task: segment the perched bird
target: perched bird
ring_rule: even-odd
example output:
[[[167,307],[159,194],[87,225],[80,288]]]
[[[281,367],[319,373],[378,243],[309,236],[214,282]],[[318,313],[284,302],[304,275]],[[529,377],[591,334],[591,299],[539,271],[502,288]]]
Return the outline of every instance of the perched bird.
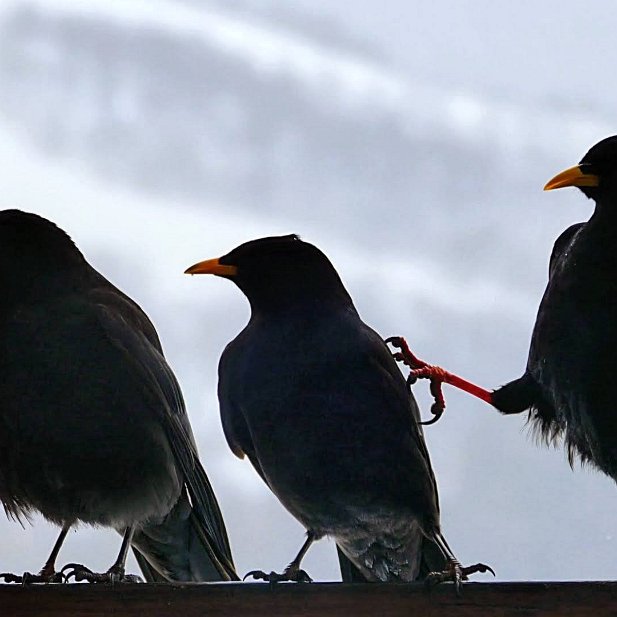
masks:
[[[344,580],[387,581],[412,581],[432,571],[446,571],[445,577],[460,580],[470,573],[488,569],[481,564],[466,569],[459,566],[441,533],[437,487],[421,428],[418,408],[388,348],[379,335],[362,321],[334,266],[319,249],[293,235],[260,239],[243,244],[221,258],[199,262],[185,271],[190,274],[213,274],[232,280],[248,298],[252,313],[247,326],[226,348],[220,360],[218,393],[223,427],[229,446],[238,457],[248,456],[255,469],[284,506],[307,530],[307,539],[299,553],[282,574],[254,571],[248,574],[266,580],[311,580],[299,565],[312,542],[327,535],[336,539]]]
[[[8,515],[19,520],[36,511],[63,529],[40,575],[0,574],[7,581],[49,582],[64,579],[54,568],[57,555],[69,529],[79,523],[116,528],[124,537],[119,557],[107,573],[95,573],[78,563],[63,567],[66,576],[94,582],[135,580],[123,572],[128,549],[132,547],[147,581],[195,581],[236,579],[223,520],[209,481],[200,463],[179,385],[165,359],[155,328],[139,306],[91,267],[66,233],[45,218],[16,210],[0,211],[0,474],[0,499]]]
[[[594,213],[588,221],[570,226],[556,239],[550,259],[548,283],[540,304],[532,336],[526,369],[521,377],[490,393],[452,374],[419,361],[403,344],[401,354],[415,376],[453,384],[488,402],[505,414],[514,414],[529,410],[531,424],[548,441],[564,440],[571,465],[577,456],[617,480],[617,417],[611,386],[617,363],[617,136],[611,136],[594,145],[577,165],[558,174],[545,185],[546,190],[575,186],[596,203]]]
[[[547,439],[564,438],[571,464],[576,454],[617,481],[617,417],[611,384],[617,365],[617,136],[612,136],[593,146],[577,165],[559,174],[547,183],[545,191],[574,185],[596,203],[594,213],[588,221],[571,226],[557,239],[550,258],[549,281],[539,308],[532,336],[527,366],[522,377],[496,390],[492,396],[491,403],[504,413],[517,413],[530,409],[530,419]]]

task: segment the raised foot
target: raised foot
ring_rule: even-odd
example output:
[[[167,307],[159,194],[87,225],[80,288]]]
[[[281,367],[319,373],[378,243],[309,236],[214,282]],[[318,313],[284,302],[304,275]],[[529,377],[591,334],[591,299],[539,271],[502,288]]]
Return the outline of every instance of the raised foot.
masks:
[[[64,576],[59,572],[51,571],[53,572],[47,572],[43,570],[40,573],[36,574],[25,572],[21,575],[17,575],[12,573],[0,573],[0,581],[4,580],[7,583],[15,583],[24,585],[42,583],[42,584],[55,583],[64,583]]]
[[[66,583],[72,578],[76,582],[84,582],[109,584],[124,583],[140,583],[144,580],[138,575],[125,574],[124,569],[113,567],[104,573],[95,573],[82,564],[71,563],[64,566],[61,571],[63,577]]]
[[[384,341],[399,350],[393,354],[395,360],[404,364],[409,367],[410,371],[407,379],[407,383],[409,387],[414,384],[419,379],[428,379],[430,382],[430,391],[434,401],[431,407],[431,412],[434,416],[431,420],[420,422],[423,426],[433,424],[441,418],[445,410],[446,404],[442,389],[442,384],[448,380],[449,373],[440,367],[431,365],[420,359],[412,353],[405,339],[401,337],[396,336],[388,338]]]
[[[429,379],[431,393],[435,401],[431,410],[435,416],[433,420],[422,424],[431,424],[437,421],[445,409],[445,401],[442,391],[442,384],[447,383],[468,393],[494,406],[493,393],[473,383],[438,366],[431,365],[421,360],[413,354],[403,337],[389,337],[385,342],[400,350],[393,353],[395,360],[402,362],[411,369],[407,381],[409,388],[418,379]]]
[[[263,580],[273,584],[286,581],[301,583],[309,583],[313,580],[304,570],[297,568],[286,568],[283,573],[271,572],[269,574],[259,570],[254,570],[249,572],[244,576],[243,580],[246,580],[246,578],[251,577],[257,580]]]
[[[475,573],[483,573],[490,572],[495,576],[494,570],[489,566],[482,563],[478,563],[471,566],[463,567],[456,559],[448,561],[444,570],[440,572],[432,572],[427,575],[426,580],[426,584],[430,587],[445,582],[454,582],[457,595],[460,595],[462,590],[462,582],[468,580],[469,576]]]

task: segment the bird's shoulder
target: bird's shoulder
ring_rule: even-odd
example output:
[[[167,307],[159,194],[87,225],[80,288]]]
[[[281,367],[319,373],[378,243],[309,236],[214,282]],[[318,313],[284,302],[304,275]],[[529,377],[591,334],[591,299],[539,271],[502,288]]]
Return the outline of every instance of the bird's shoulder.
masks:
[[[336,407],[338,413],[360,413],[359,407],[366,407],[368,413],[379,413],[406,431],[416,432],[415,421],[419,420],[419,410],[408,390],[403,376],[381,336],[354,313],[329,316],[316,322],[308,322],[303,325],[250,323],[225,349],[219,363],[219,402],[226,432],[234,443],[248,435],[242,409],[250,410],[264,406],[271,410],[275,407],[292,404],[302,407],[309,403]],[[309,387],[317,383],[320,387]]]
[[[577,223],[567,228],[555,241],[551,254],[549,262],[549,278],[553,276],[562,257],[567,256],[569,250],[581,230],[585,227],[585,223]]]
[[[165,359],[157,332],[152,322],[138,304],[93,269],[86,286],[49,299],[46,304],[37,308],[38,312],[51,312],[55,317],[56,328],[70,332],[72,341],[65,344],[74,346],[77,353],[98,354],[106,358],[129,377],[139,380],[145,386],[144,393],[148,395],[154,408],[160,409],[165,408],[173,415],[185,416],[186,411],[179,385],[171,368]]]
[[[221,357],[220,368],[226,370],[248,364],[254,369],[254,364],[262,364],[268,361],[287,366],[293,371],[301,370],[302,365],[324,366],[331,362],[337,362],[344,358],[348,359],[346,364],[370,357],[389,367],[396,366],[390,362],[391,356],[381,336],[361,320],[355,310],[346,310],[322,315],[303,314],[293,319],[267,320],[251,319],[247,325],[226,347]]]
[[[86,276],[82,275],[78,283],[71,285],[64,285],[60,290],[58,285],[53,284],[35,296],[25,298],[23,302],[16,302],[1,316],[5,334],[13,331],[21,334],[34,333],[44,334],[48,337],[59,335],[67,330],[73,330],[79,333],[79,337],[74,337],[76,343],[97,336],[102,339],[103,325],[113,321],[119,330],[123,328],[144,337],[157,351],[161,351],[160,342],[153,324],[138,304],[93,269]]]
[[[354,374],[362,383],[364,388],[384,388],[393,390],[402,401],[408,396],[404,379],[385,342],[377,332],[361,320],[353,309],[320,317],[308,316],[304,319],[265,323],[251,320],[241,333],[226,346],[219,362],[219,384],[224,393],[229,390],[237,394],[243,391],[237,387],[239,383],[249,386],[256,381],[262,384],[273,376],[286,383],[294,384],[297,378],[307,379],[321,377],[324,393],[328,383],[337,388],[335,377],[345,379]]]
[[[133,300],[101,275],[95,272],[94,284],[88,289],[86,300],[100,311],[104,311],[109,316],[126,324],[127,327],[143,335],[157,351],[162,352],[161,344],[155,328],[152,322],[140,306]]]

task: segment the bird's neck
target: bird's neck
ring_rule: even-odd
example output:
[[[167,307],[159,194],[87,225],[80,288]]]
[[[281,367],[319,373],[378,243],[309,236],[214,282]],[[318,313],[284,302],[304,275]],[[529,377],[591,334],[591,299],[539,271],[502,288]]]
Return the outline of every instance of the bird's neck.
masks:
[[[292,328],[300,324],[306,327],[350,314],[358,315],[352,302],[347,303],[320,301],[316,299],[314,301],[298,303],[291,302],[265,306],[261,306],[251,303],[251,321],[284,324],[289,324]]]
[[[54,299],[80,290],[88,287],[89,275],[89,270],[68,268],[55,271],[34,271],[26,280],[16,276],[12,281],[9,274],[9,280],[3,280],[1,286],[3,290],[3,305],[9,313],[19,306],[32,306],[54,301]]]
[[[320,314],[344,310],[353,305],[351,298],[343,286],[326,289],[312,286],[290,285],[283,289],[265,284],[243,289],[249,301],[253,313],[278,316],[287,315],[291,316],[299,314]]]
[[[611,191],[611,192],[600,196],[597,198],[594,212],[588,223],[588,228],[593,230],[595,234],[608,237],[613,237],[617,235],[617,191]]]
[[[612,285],[617,273],[617,200],[606,200],[596,200],[596,207],[594,213],[578,234],[570,252],[570,262],[582,272],[594,273],[595,278],[600,277],[606,279],[606,283]]]

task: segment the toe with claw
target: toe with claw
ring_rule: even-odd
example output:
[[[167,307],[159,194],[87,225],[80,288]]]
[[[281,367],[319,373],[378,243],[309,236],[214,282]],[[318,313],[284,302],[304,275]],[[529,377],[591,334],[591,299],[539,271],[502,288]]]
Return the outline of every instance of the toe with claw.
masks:
[[[431,412],[434,416],[430,421],[419,422],[423,425],[430,425],[436,423],[442,416],[446,408],[445,399],[442,389],[442,384],[448,380],[448,373],[440,367],[430,365],[417,357],[411,351],[406,341],[403,337],[389,337],[385,342],[398,349],[393,355],[396,361],[401,362],[410,368],[410,372],[407,381],[409,387],[414,384],[419,379],[430,379],[430,392],[434,399],[434,402],[431,407]]]
[[[63,567],[61,571],[66,583],[72,578],[76,582],[105,583],[109,584],[122,583],[139,583],[144,581],[138,575],[125,574],[124,569],[112,567],[106,573],[98,573],[94,572],[82,564],[70,563]]]
[[[33,574],[25,571],[22,575],[18,575],[11,573],[0,573],[0,581],[4,580],[5,583],[14,583],[26,585],[40,583],[46,584],[51,583],[64,583],[64,576],[59,572],[43,570],[37,574]]]
[[[5,572],[0,574],[0,581],[4,581],[6,583],[16,583],[20,584],[23,583],[23,575],[18,575],[11,573]]]
[[[23,583],[23,576],[7,572],[3,572],[5,573],[0,573],[0,581],[4,581],[6,583],[15,583],[19,584]]]
[[[244,576],[243,580],[246,580],[246,578],[251,577],[256,580],[263,580],[273,584],[287,581],[301,583],[308,583],[312,582],[312,579],[307,572],[299,568],[293,568],[287,567],[283,573],[271,572],[269,574],[260,570],[254,570],[249,572]]]
[[[462,582],[468,580],[469,576],[475,573],[483,573],[490,572],[495,576],[494,570],[489,566],[482,563],[478,563],[471,566],[463,567],[456,559],[448,561],[444,570],[439,572],[432,572],[427,575],[426,582],[427,586],[431,587],[444,582],[453,582],[458,596],[462,591]]]
[[[435,401],[431,407],[431,411],[435,417],[431,420],[420,424],[433,424],[442,416],[445,409],[445,401],[442,390],[442,384],[447,383],[472,395],[489,404],[493,405],[493,393],[473,383],[438,366],[430,365],[414,355],[403,337],[391,337],[384,341],[399,350],[393,353],[394,360],[403,363],[410,368],[410,373],[407,379],[407,383],[409,387],[419,379],[429,379],[431,393]]]

